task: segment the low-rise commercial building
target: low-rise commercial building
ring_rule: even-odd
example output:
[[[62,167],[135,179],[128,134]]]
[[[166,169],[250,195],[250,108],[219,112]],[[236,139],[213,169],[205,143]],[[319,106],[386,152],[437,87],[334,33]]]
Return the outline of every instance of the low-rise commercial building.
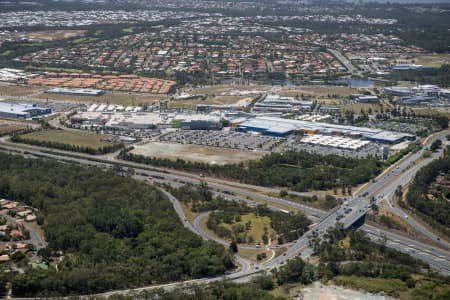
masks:
[[[66,95],[87,96],[98,96],[103,95],[104,91],[100,89],[88,89],[90,88],[78,89],[59,88],[55,88],[53,89],[47,90],[46,93],[51,94],[62,94]]]
[[[221,118],[217,116],[198,114],[179,114],[174,117],[172,124],[174,128],[188,129],[195,130],[218,130],[222,128]]]
[[[287,119],[275,117],[261,116],[249,118],[245,121],[237,125],[237,129],[243,131],[249,131],[260,132],[268,135],[281,136],[286,136],[296,131],[301,131],[310,134],[319,134],[357,137],[367,138],[380,143],[393,144],[406,140],[414,140],[416,136],[406,133],[400,133],[371,128],[341,125],[326,123]]]
[[[5,102],[0,101],[0,117],[4,118],[25,119],[51,114],[53,109],[49,108],[39,107],[35,104],[24,104]]]

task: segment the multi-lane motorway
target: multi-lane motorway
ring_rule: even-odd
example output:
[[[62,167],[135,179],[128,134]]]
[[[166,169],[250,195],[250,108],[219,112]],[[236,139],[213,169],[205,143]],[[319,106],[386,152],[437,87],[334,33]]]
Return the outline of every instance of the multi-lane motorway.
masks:
[[[337,210],[323,218],[314,228],[309,231],[301,238],[284,254],[271,261],[268,265],[269,268],[274,268],[285,262],[292,257],[301,253],[303,257],[307,256],[309,251],[304,251],[308,245],[308,237],[312,235],[315,230],[319,235],[335,225],[338,221],[343,223],[344,227],[349,227],[366,214],[369,209],[370,205],[369,199],[373,198],[379,201],[386,195],[396,190],[398,184],[406,184],[416,173],[421,167],[427,164],[437,157],[439,152],[426,159],[422,159],[423,153],[423,149],[401,161],[394,167],[387,170],[382,174],[373,182],[366,186],[344,204],[342,208]],[[443,139],[449,133],[445,132],[436,135],[428,139],[426,144],[427,146],[437,139]],[[410,244],[420,250],[423,245],[416,241],[410,240]],[[449,264],[450,254],[446,250],[445,260]],[[448,270],[441,269],[442,273],[446,274],[450,274]],[[415,253],[409,253],[419,258]],[[342,210],[347,209],[347,214]]]
[[[273,193],[279,192],[279,190],[258,187],[210,178],[202,178],[198,176],[180,172],[173,172],[166,170],[149,170],[142,165],[126,162],[120,164],[134,169],[136,174],[148,176],[157,176],[168,183],[180,182],[197,184],[202,180],[206,181],[211,189],[216,193],[224,196],[230,200],[251,203],[252,200],[242,198],[241,196],[273,204],[272,208],[279,206],[300,210],[319,219],[313,228],[292,244],[285,253],[260,266],[260,268],[268,270],[276,268],[293,257],[300,255],[304,258],[308,257],[312,251],[308,248],[309,238],[314,231],[320,235],[340,221],[345,227],[349,227],[366,214],[370,206],[369,199],[373,198],[378,202],[386,197],[390,198],[398,186],[407,184],[420,168],[438,157],[439,153],[434,154],[428,158],[423,158],[423,149],[409,156],[384,172],[373,181],[364,186],[339,208],[333,210],[327,214],[317,209],[278,198],[264,195],[257,192],[263,190]],[[422,243],[385,231],[365,225],[361,228],[367,232],[375,240],[386,239],[386,245],[404,252],[423,260],[444,274],[450,274],[450,261],[449,244],[441,239],[437,240],[435,236],[427,230],[419,230],[427,236],[439,242],[442,249],[438,249]],[[9,143],[2,139],[0,145],[1,151],[11,151],[46,157],[63,161],[70,161],[82,164],[88,164],[103,167],[111,167],[113,163],[108,159],[102,159],[70,153],[32,146]],[[226,278],[232,279],[249,277],[258,272],[257,268],[252,268],[246,260],[238,259],[241,266],[240,271],[226,276]],[[198,229],[188,222],[177,200],[169,194],[165,193],[172,202],[185,227],[199,234]],[[425,146],[430,145],[434,140],[444,139],[448,132],[443,132],[427,139]]]
[[[369,236],[376,242],[385,242],[386,246],[415,257],[427,263],[435,269],[446,275],[450,274],[450,267],[449,252],[439,248],[431,246],[427,244],[415,241],[400,235],[365,224],[360,228],[367,232]]]

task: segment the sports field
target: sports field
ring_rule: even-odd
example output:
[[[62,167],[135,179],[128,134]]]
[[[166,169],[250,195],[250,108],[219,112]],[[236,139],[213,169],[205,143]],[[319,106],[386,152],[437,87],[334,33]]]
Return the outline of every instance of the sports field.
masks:
[[[167,104],[169,108],[192,108],[197,107],[195,106],[199,104],[208,105],[229,105],[246,106],[251,103],[253,97],[241,96],[217,96],[213,97],[209,97],[205,100],[197,99],[177,100],[171,101]]]
[[[352,94],[358,93],[358,89],[344,86],[319,85],[308,85],[306,86],[301,86],[299,87],[295,86],[283,87],[280,93],[281,96],[288,96],[292,97],[304,95],[304,96],[323,97],[348,97]]]
[[[22,135],[21,138],[39,141],[44,142],[50,142],[61,143],[74,146],[87,147],[95,149],[108,146],[114,145],[114,143],[109,141],[110,137],[106,135],[101,135],[79,131],[51,130],[45,130],[41,131],[38,131]]]
[[[267,91],[272,87],[268,85],[212,85],[210,86],[206,86],[197,88],[190,90],[186,90],[186,92],[196,95],[204,94],[207,95],[224,95],[231,94],[237,91],[250,91],[248,90],[256,91],[260,91],[262,92]]]
[[[240,224],[244,226],[247,222],[251,222],[251,227],[246,233],[247,237],[251,237],[255,244],[259,244],[263,245],[262,237],[264,233],[264,228],[267,228],[269,237],[270,236],[275,233],[271,227],[271,221],[269,217],[263,216],[258,216],[252,213],[241,216],[242,220],[231,225],[230,224],[222,223],[221,225],[231,230],[232,230],[232,226],[236,224]]]

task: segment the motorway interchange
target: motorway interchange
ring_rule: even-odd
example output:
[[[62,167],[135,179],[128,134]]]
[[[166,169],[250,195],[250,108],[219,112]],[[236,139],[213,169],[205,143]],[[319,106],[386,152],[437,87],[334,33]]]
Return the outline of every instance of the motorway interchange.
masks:
[[[384,241],[387,246],[409,254],[428,263],[431,267],[445,275],[450,275],[450,244],[439,238],[422,225],[413,220],[400,210],[392,205],[392,199],[394,192],[399,185],[405,186],[414,176],[419,169],[438,157],[440,153],[435,153],[427,158],[422,158],[423,150],[407,157],[388,169],[371,182],[366,184],[341,206],[334,209],[327,213],[320,210],[279,198],[264,195],[255,191],[279,193],[278,189],[259,187],[199,176],[183,172],[154,169],[149,170],[146,166],[128,162],[121,162],[122,166],[134,169],[135,178],[141,180],[148,180],[150,175],[155,181],[176,185],[187,183],[198,184],[202,181],[206,182],[213,192],[231,201],[238,201],[253,205],[262,202],[268,204],[271,209],[280,210],[279,205],[292,209],[304,211],[315,223],[313,227],[300,238],[289,245],[288,249],[282,254],[258,265],[254,265],[247,260],[237,256],[237,261],[240,265],[239,270],[224,277],[229,280],[244,281],[256,275],[262,270],[269,271],[278,267],[290,259],[299,255],[306,260],[313,252],[309,247],[309,238],[314,234],[320,235],[340,221],[346,229],[351,226],[365,215],[370,207],[369,199],[373,198],[378,203],[387,198],[390,211],[398,215],[421,233],[433,241],[438,247],[421,242],[384,230],[364,224],[360,228],[368,233],[369,237],[376,242]],[[112,167],[115,162],[111,161],[111,157],[104,159],[83,154],[77,154],[32,146],[9,143],[4,139],[0,139],[0,151],[20,153],[26,156],[35,156],[52,158],[62,161],[70,161],[82,164],[94,165],[102,167]],[[177,199],[165,192],[183,223],[185,227],[207,239],[212,238],[200,230],[197,222],[189,223]],[[425,146],[429,145],[437,139],[444,139],[448,132],[442,132],[431,137],[426,141]],[[188,282],[205,283],[218,278],[195,280]],[[187,284],[183,283],[159,286],[163,287],[172,288],[180,284]],[[155,287],[145,287],[138,290],[150,289]],[[125,290],[111,293],[125,293]]]

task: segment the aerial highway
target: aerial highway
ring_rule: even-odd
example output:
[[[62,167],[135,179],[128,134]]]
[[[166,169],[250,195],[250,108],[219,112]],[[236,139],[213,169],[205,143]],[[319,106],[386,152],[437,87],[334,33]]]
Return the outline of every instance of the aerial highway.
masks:
[[[374,198],[378,202],[395,190],[399,184],[404,185],[411,179],[420,168],[438,157],[440,153],[435,153],[430,157],[423,160],[423,150],[408,156],[378,176],[374,181],[367,184],[356,193],[341,206],[326,214],[322,211],[282,199],[263,195],[256,192],[252,192],[244,188],[239,188],[231,182],[222,183],[195,175],[183,176],[179,173],[154,171],[137,164],[123,164],[134,169],[136,174],[144,174],[148,176],[160,176],[171,181],[198,183],[202,180],[206,181],[211,188],[217,192],[225,194],[238,200],[243,198],[228,193],[233,193],[258,199],[303,210],[310,214],[315,213],[321,218],[313,227],[300,238],[284,253],[261,266],[261,269],[270,270],[278,267],[297,255],[307,259],[313,252],[309,248],[309,238],[314,232],[320,235],[340,221],[345,227],[349,227],[365,215],[370,208],[370,199]],[[370,235],[379,239],[383,236],[387,238],[386,246],[401,250],[408,250],[409,254],[425,261],[444,274],[450,274],[448,266],[450,255],[448,251],[434,249],[428,245],[386,232],[380,232],[365,225],[361,228],[366,230]],[[8,143],[4,141],[0,145],[3,151],[10,151],[19,152],[25,155],[33,155],[51,158],[63,161],[70,161],[82,164],[88,164],[103,167],[112,167],[112,161],[99,159],[91,160],[77,154],[66,155],[51,149],[36,147],[23,147],[23,145]],[[239,261],[242,267],[236,272],[219,278],[234,280],[251,277],[260,270],[252,268],[244,261]],[[196,229],[187,221],[181,209],[174,199],[169,196],[185,227],[198,233]],[[426,141],[425,146],[429,145],[435,140],[444,138],[449,132],[443,132],[433,136]],[[191,283],[206,283],[217,279],[212,278],[191,281]],[[162,286],[172,287],[189,283],[179,283]],[[145,287],[141,289],[149,289],[155,287]],[[116,293],[125,293],[125,291],[120,291]]]
[[[400,217],[403,221],[409,224],[414,229],[430,239],[432,239],[435,243],[448,250],[450,250],[450,243],[445,240],[429,230],[428,228],[418,221],[412,217],[408,215],[408,213],[404,211],[393,203],[394,192],[390,192],[387,196],[388,204],[388,210]]]
[[[198,184],[202,181],[206,182],[210,188],[223,192],[237,194],[269,203],[272,203],[298,210],[302,210],[308,214],[312,214],[318,217],[323,213],[321,210],[305,205],[266,195],[259,193],[261,191],[279,194],[280,190],[272,188],[260,187],[252,185],[238,183],[227,180],[222,180],[209,177],[204,177],[190,173],[155,168],[131,162],[123,161],[114,161],[86,154],[59,150],[22,144],[8,143],[4,137],[0,139],[0,150],[18,152],[24,154],[32,154],[41,157],[45,157],[62,161],[67,161],[101,167],[111,167],[116,163],[129,168],[133,169],[136,174],[145,174],[145,176],[150,176],[158,178],[162,178],[169,183],[176,182]],[[297,194],[305,196],[302,192]],[[308,196],[312,193],[306,193]]]
[[[418,170],[422,167],[440,156],[442,152],[442,149],[430,155],[430,157],[424,159],[418,163],[412,166],[411,168],[404,172],[402,176],[397,178],[394,183],[395,187],[393,186],[388,190],[384,197],[387,201],[388,204],[387,209],[393,213],[397,215],[406,223],[425,236],[433,240],[438,244],[446,249],[450,249],[450,243],[445,240],[440,238],[419,222],[415,220],[394,203],[393,198],[394,198],[395,190],[398,186],[404,187],[408,185],[411,181]]]
[[[444,274],[450,274],[450,261],[449,252],[405,237],[400,235],[365,224],[360,228],[368,233],[369,236],[377,242],[384,242],[387,247],[395,249],[401,252],[406,253],[427,263],[435,269]]]
[[[302,253],[302,257],[307,257],[309,251],[304,251],[308,245],[308,237],[312,236],[314,231],[320,235],[339,222],[343,223],[344,227],[347,228],[351,226],[366,214],[371,205],[370,198],[381,200],[387,194],[395,190],[401,183],[406,184],[415,175],[420,168],[438,157],[439,153],[433,154],[430,158],[421,160],[423,153],[423,149],[417,152],[400,161],[394,168],[391,168],[382,173],[376,180],[367,185],[346,202],[338,209],[324,218],[312,229],[307,232],[291,247],[282,255],[274,259],[268,264],[268,268],[275,268],[279,265],[282,264],[291,258]],[[446,131],[435,135],[427,140],[426,145],[430,144],[437,139],[442,139],[449,133]],[[405,171],[409,173],[406,179],[402,179]],[[414,242],[415,247],[421,248],[420,243]],[[439,270],[445,274],[450,274],[448,270]],[[449,258],[450,254],[447,252],[445,257]],[[419,162],[414,166],[414,165],[417,160]]]

